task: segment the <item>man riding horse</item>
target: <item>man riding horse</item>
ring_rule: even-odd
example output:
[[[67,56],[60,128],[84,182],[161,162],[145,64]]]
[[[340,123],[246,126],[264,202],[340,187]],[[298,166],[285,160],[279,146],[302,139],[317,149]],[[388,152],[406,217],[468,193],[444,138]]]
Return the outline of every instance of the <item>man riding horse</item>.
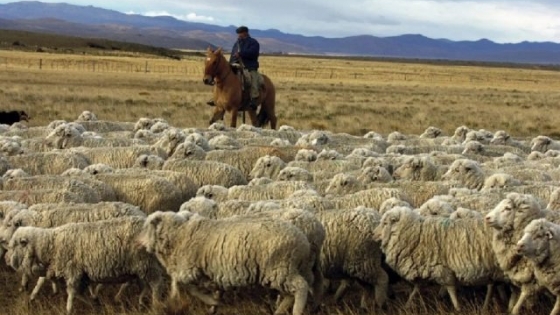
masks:
[[[240,26],[235,30],[238,35],[238,39],[234,45],[231,52],[229,63],[233,65],[239,65],[248,71],[250,84],[250,101],[249,105],[251,109],[256,110],[258,106],[259,88],[259,76],[258,72],[259,64],[258,60],[260,49],[260,45],[258,41],[250,36],[248,27],[244,26]],[[214,100],[207,102],[208,105],[215,106]]]

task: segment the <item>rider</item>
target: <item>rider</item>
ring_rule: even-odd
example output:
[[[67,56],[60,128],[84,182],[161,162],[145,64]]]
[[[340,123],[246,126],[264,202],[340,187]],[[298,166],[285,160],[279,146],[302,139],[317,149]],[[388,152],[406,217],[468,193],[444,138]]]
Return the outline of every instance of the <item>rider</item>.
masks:
[[[250,36],[248,27],[244,26],[240,26],[235,30],[238,35],[238,39],[234,45],[231,54],[229,61],[231,65],[235,63],[243,65],[250,75],[251,87],[250,97],[251,97],[249,106],[254,110],[256,110],[258,106],[259,88],[259,77],[258,73],[259,63],[258,61],[260,49],[260,45],[258,41]],[[215,105],[213,100],[206,103],[213,106]]]

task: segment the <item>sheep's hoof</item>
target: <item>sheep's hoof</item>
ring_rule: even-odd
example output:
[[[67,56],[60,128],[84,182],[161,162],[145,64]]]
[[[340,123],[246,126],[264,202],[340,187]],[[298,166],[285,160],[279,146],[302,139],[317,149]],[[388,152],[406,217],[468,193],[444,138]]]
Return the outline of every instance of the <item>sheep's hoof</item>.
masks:
[[[211,315],[213,315],[217,313],[217,306],[211,306],[208,310],[208,314]]]

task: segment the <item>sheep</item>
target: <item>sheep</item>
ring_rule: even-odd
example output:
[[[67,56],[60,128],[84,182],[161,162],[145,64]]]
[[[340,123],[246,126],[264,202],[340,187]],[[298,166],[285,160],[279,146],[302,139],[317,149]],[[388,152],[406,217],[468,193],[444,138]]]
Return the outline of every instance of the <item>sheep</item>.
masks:
[[[239,169],[243,173],[245,177],[249,178],[262,177],[260,176],[251,177],[252,170],[256,167],[259,160],[265,157],[277,157],[284,162],[293,160],[293,158],[285,149],[268,146],[248,146],[240,149],[230,150],[214,150],[207,153],[205,159],[209,161],[215,161],[231,165]]]
[[[340,160],[344,159],[344,155],[343,155],[335,150],[331,150],[323,149],[322,151],[318,153],[317,158],[318,161],[323,160]]]
[[[24,227],[17,229],[10,241],[7,255],[10,266],[16,270],[32,273],[34,266],[40,265],[47,266],[46,279],[62,278],[66,281],[67,299],[66,310],[69,315],[73,310],[73,301],[76,295],[80,293],[84,282],[89,281],[101,283],[137,279],[144,285],[139,301],[143,305],[143,297],[148,289],[152,290],[152,305],[156,304],[162,295],[163,269],[154,257],[138,247],[135,241],[145,222],[145,218],[135,217],[127,217],[95,222],[81,223],[73,223],[54,228]]]
[[[558,215],[552,212],[542,210],[537,200],[533,196],[516,193],[509,193],[496,207],[485,216],[485,224],[493,229],[493,235],[492,248],[496,255],[500,267],[513,285],[521,290],[520,295],[517,290],[512,293],[508,310],[511,314],[516,315],[520,313],[520,310],[526,299],[534,295],[540,289],[534,276],[534,268],[532,263],[517,252],[515,245],[522,236],[523,230],[533,219],[546,218],[554,222],[559,222]]]
[[[214,137],[208,141],[209,146],[214,150],[232,150],[239,149],[243,146],[240,142],[233,138],[226,135],[219,135],[215,137]]]
[[[151,170],[161,170],[165,161],[164,159],[159,156],[151,154],[141,154],[135,161],[134,165],[131,167],[136,168],[136,167],[140,168],[143,168]]]
[[[185,142],[191,142],[197,145],[203,149],[204,151],[208,151],[212,150],[209,144],[207,139],[202,135],[198,133],[191,133],[186,136]]]
[[[246,185],[249,186],[256,186],[269,184],[274,181],[273,180],[269,178],[261,177],[257,178],[255,178],[249,181],[250,182]]]
[[[555,296],[556,300],[554,307],[550,314],[555,315],[560,313],[560,290],[558,278],[560,273],[557,254],[560,250],[560,226],[542,218],[531,221],[523,230],[523,235],[516,245],[516,251],[534,263],[534,275],[538,284],[546,288]]]
[[[214,161],[181,160],[171,159],[164,162],[163,170],[182,172],[192,179],[195,184],[200,187],[204,185],[221,185],[228,188],[237,185],[246,185],[248,182],[246,178],[240,170],[228,164]]]
[[[350,209],[362,206],[370,208],[379,209],[382,202],[389,198],[394,197],[403,200],[409,200],[399,189],[393,188],[371,188],[373,189],[362,190],[354,193],[331,199],[335,205],[335,208],[342,209]]]
[[[430,126],[418,137],[421,138],[435,138],[441,135],[442,135],[443,131],[439,128],[431,126]]]
[[[494,133],[493,137],[490,141],[490,144],[495,145],[506,145],[516,147],[523,149],[525,150],[523,151],[531,151],[529,146],[525,143],[524,142],[513,139],[506,131],[502,130],[499,130]]]
[[[27,174],[24,170],[17,168],[19,169],[10,169],[6,171],[2,177],[3,180],[5,180],[17,178],[29,177],[31,175]]]
[[[546,209],[552,211],[560,211],[560,188],[556,188],[550,195]]]
[[[252,179],[260,177],[267,177],[272,179],[276,179],[281,170],[286,167],[286,163],[278,156],[264,155],[266,156],[261,157],[255,162],[254,166],[250,172],[248,178]]]
[[[357,179],[360,182],[365,185],[376,182],[381,183],[386,183],[391,182],[395,179],[393,177],[385,167],[379,165],[373,166],[363,167]]]
[[[313,174],[312,174],[308,171],[302,168],[297,167],[287,166],[282,169],[278,174],[276,178],[276,180],[281,181],[303,181],[312,182],[313,180]]]
[[[0,175],[2,175],[7,171],[12,168],[12,167],[9,162],[4,156],[0,156]]]
[[[150,128],[149,130],[154,133],[159,134],[157,133],[162,133],[169,129],[170,127],[170,126],[167,122],[163,121],[156,121]]]
[[[0,191],[0,201],[6,201],[10,200],[20,202],[29,205],[33,205],[39,203],[63,202],[67,203],[72,202],[82,203],[85,202],[85,197],[69,190],[40,189],[42,190],[32,189],[34,190],[4,190]]]
[[[291,145],[290,141],[286,139],[276,138],[270,142],[269,145],[274,146],[282,147],[285,146],[289,146]]]
[[[327,133],[320,131],[312,131],[312,132],[301,136],[297,141],[295,145],[304,147],[307,146],[316,146],[325,145],[330,142],[330,138],[328,134],[327,136]]]
[[[480,212],[465,208],[461,207],[460,207],[450,214],[449,218],[450,220],[469,219],[474,219],[483,220],[483,216]]]
[[[71,152],[63,151],[61,152],[48,152],[30,153],[7,157],[6,160],[12,168],[20,168],[30,175],[57,175],[62,173],[66,170],[73,167],[81,169],[91,164],[85,155],[77,152]]]
[[[484,181],[482,188],[482,190],[494,189],[499,188],[503,188],[522,185],[520,181],[509,174],[501,173],[496,173],[487,177]]]
[[[417,209],[414,210],[419,214],[423,216],[428,216],[449,217],[455,210],[451,204],[439,198],[435,197],[430,199],[424,203]]]
[[[429,157],[418,157],[414,156],[406,159],[401,166],[396,169],[393,173],[393,177],[396,179],[410,180],[423,181],[432,181],[439,180],[448,168],[444,167],[437,167]]]
[[[163,131],[162,135],[156,142],[153,146],[161,148],[165,152],[167,156],[172,156],[175,150],[179,144],[185,141],[186,136],[182,130],[177,128],[170,128]]]
[[[72,149],[72,152],[78,152],[87,158],[90,164],[100,164],[100,163],[108,165],[114,168],[129,168],[133,167],[138,157],[143,154],[150,155],[156,155],[165,160],[165,159],[169,158],[162,148],[154,146],[138,145],[140,146],[115,147],[105,148],[101,147],[91,148],[76,148]]]
[[[552,139],[552,138],[545,136],[538,136],[534,138],[533,138],[530,143],[531,147],[531,151],[536,151],[544,153],[548,151],[549,150],[560,150],[560,142]]]
[[[98,120],[96,115],[93,112],[89,111],[86,110],[81,113],[77,119],[77,121],[96,121]]]
[[[491,246],[491,232],[484,228],[483,220],[460,220],[452,221],[447,218],[429,217],[423,217],[407,207],[396,207],[383,214],[381,221],[374,232],[374,239],[381,242],[381,249],[386,257],[385,262],[403,278],[408,281],[414,283],[414,290],[410,295],[406,305],[410,304],[415,295],[419,293],[419,281],[425,280],[432,281],[446,288],[449,294],[455,309],[460,312],[461,307],[457,298],[456,290],[458,285],[470,286],[483,284],[490,285],[497,281],[503,281],[503,275],[498,265]],[[468,244],[470,250],[458,250],[457,246],[462,243]],[[491,290],[489,286],[484,305],[487,306],[491,297]]]
[[[324,227],[326,236],[321,253],[321,267],[324,277],[331,280],[357,280],[360,284],[373,287],[375,294],[374,302],[377,307],[383,307],[386,301],[388,288],[388,275],[382,267],[382,255],[378,243],[373,238],[373,231],[379,223],[380,216],[376,212],[363,209],[353,209],[351,210],[329,210],[316,213],[317,217]],[[362,293],[361,308],[367,309],[366,302],[368,298],[365,289]],[[344,287],[340,287],[335,296],[335,300],[339,300],[342,296]]]
[[[214,200],[218,202],[224,201],[228,200],[228,195],[229,191],[226,187],[218,185],[204,185],[199,188],[196,193],[196,197],[203,197]]]
[[[142,234],[138,239],[148,252],[154,254],[162,264],[171,278],[170,300],[178,299],[178,283],[188,284],[189,292],[214,308],[219,304],[217,300],[198,291],[194,285],[203,281],[210,281],[219,288],[224,289],[257,285],[277,290],[284,298],[274,314],[281,314],[294,302],[292,314],[301,315],[306,303],[309,285],[313,280],[309,259],[310,255],[310,245],[303,232],[291,224],[279,221],[257,221],[239,218],[235,220],[213,220],[187,212],[177,213],[159,211],[148,216],[144,225]]]
[[[302,181],[277,181],[266,185],[252,186],[251,187],[242,185],[234,186],[229,188],[227,198],[229,199],[248,200],[253,201],[277,199],[285,199],[294,192],[298,190],[311,188],[312,187],[309,183]]]
[[[206,152],[204,149],[193,142],[187,140],[182,143],[178,145],[173,153],[170,157],[170,159],[185,159],[204,160],[206,157]]]
[[[325,198],[319,195],[315,190],[309,189],[305,189],[296,191],[287,198],[280,201],[280,206],[284,208],[292,208],[303,209],[314,213],[324,211],[329,209],[333,209],[337,206],[333,200]]]
[[[299,149],[294,159],[296,161],[312,162],[317,160],[317,153],[315,150],[309,149]]]
[[[407,207],[412,209],[412,207],[408,202],[395,197],[391,197],[382,202],[380,206],[379,207],[379,213],[382,215],[386,212],[393,208],[398,207]]]
[[[117,201],[127,202],[139,206],[144,212],[149,213],[163,209],[177,211],[180,207],[183,201],[183,192],[174,184],[169,180],[156,175],[149,175],[149,173],[108,173],[95,175],[95,179],[105,183],[113,188]]]
[[[0,153],[1,153],[5,156],[11,156],[15,155],[24,154],[25,152],[21,145],[18,141],[10,139],[1,139],[0,142]]]
[[[155,122],[155,121],[149,118],[143,117],[142,117],[135,123],[133,131],[135,132],[139,130],[149,130],[151,127]]]
[[[84,201],[88,203],[96,203],[102,200],[100,192],[88,185],[84,182],[77,179],[57,176],[34,176],[32,177],[18,177],[3,181],[2,185],[2,189],[7,190],[33,190],[37,189],[42,190],[64,190],[75,193],[83,197]],[[103,192],[108,191],[109,198],[115,198],[114,191],[111,195],[111,189],[102,183],[98,183],[100,188]]]
[[[442,177],[443,180],[452,180],[459,181],[465,186],[470,189],[481,189],[484,184],[485,176],[478,163],[475,161],[467,159],[459,159],[452,163],[448,170]]]
[[[126,138],[131,138],[135,131],[134,128],[134,123],[128,122],[113,121],[99,120],[95,120],[91,121],[80,121],[79,123],[73,122],[68,123],[75,126],[79,125],[78,128],[82,128],[83,132],[87,131],[91,131],[96,132],[100,134],[108,134],[112,132],[127,132],[130,136]]]

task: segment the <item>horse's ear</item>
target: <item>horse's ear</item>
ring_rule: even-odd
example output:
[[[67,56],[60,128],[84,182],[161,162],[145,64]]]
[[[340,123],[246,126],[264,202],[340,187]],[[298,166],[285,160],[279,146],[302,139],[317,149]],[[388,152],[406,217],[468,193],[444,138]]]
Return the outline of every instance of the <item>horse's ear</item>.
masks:
[[[207,49],[207,53],[213,53],[213,51],[211,47],[209,46]]]
[[[221,54],[222,52],[222,47],[220,47],[213,52],[216,54]]]

